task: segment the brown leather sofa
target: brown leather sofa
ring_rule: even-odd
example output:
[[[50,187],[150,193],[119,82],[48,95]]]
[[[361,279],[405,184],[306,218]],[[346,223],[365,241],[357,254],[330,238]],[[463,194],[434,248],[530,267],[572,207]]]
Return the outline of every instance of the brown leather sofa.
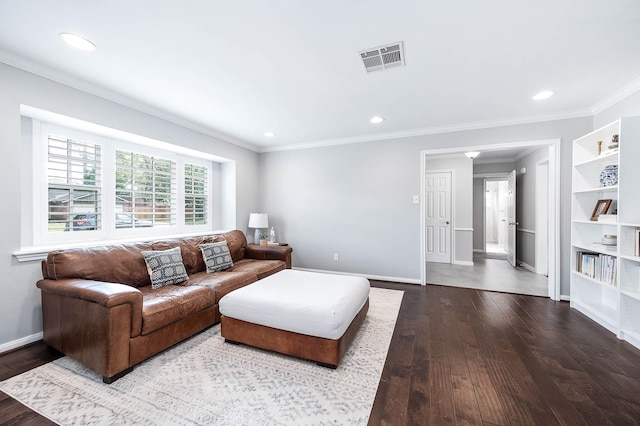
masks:
[[[236,230],[224,234],[140,243],[110,245],[52,251],[42,263],[43,279],[37,282],[42,298],[44,340],[47,345],[73,358],[102,375],[104,383],[110,383],[131,371],[134,365],[220,321],[218,302],[227,293],[291,266],[291,247],[248,245],[243,232]],[[152,289],[142,250],[165,250],[179,246],[189,280],[183,283]],[[233,267],[220,272],[207,273],[199,245],[226,240],[233,259]]]

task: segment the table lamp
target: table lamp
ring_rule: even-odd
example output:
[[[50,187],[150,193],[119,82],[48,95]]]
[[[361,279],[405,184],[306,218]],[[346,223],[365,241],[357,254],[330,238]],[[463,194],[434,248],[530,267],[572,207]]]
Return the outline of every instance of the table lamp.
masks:
[[[268,228],[268,215],[264,213],[250,213],[248,228],[255,228],[254,239],[254,244],[259,244],[260,236],[261,229],[265,229]]]

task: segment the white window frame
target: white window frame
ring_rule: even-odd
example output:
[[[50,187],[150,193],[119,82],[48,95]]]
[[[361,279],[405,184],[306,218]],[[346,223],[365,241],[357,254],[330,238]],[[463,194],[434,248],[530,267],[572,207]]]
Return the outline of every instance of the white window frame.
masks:
[[[183,221],[185,225],[185,229],[190,230],[195,229],[195,230],[210,223],[212,219],[211,215],[213,211],[212,205],[211,184],[213,173],[213,168],[211,163],[202,165],[201,160],[193,158],[185,161],[182,166],[179,172],[183,173],[182,185],[181,189],[183,192],[182,198],[184,201],[182,208],[180,209],[183,215]],[[186,198],[187,196],[185,187],[186,183],[186,175],[185,170],[187,164],[198,167],[202,167],[206,168],[205,185],[204,191],[206,195],[205,212],[205,216],[206,220],[205,225],[199,225],[188,223],[186,221]],[[197,194],[191,194],[196,198]]]
[[[213,206],[213,170],[216,161],[191,156],[128,141],[121,140],[44,122],[34,118],[32,127],[33,135],[33,177],[34,187],[32,203],[33,246],[58,245],[62,243],[79,244],[109,240],[117,241],[134,239],[138,240],[159,238],[159,237],[213,232],[215,213]],[[54,134],[60,137],[81,141],[89,141],[100,144],[102,153],[101,206],[102,223],[98,230],[75,232],[48,232],[48,221],[48,144],[49,134]],[[115,228],[116,205],[115,200],[115,153],[117,149],[135,152],[171,160],[176,162],[175,186],[175,203],[176,221],[175,225],[144,228]],[[207,167],[207,223],[202,225],[186,225],[184,210],[184,168],[186,163]]]

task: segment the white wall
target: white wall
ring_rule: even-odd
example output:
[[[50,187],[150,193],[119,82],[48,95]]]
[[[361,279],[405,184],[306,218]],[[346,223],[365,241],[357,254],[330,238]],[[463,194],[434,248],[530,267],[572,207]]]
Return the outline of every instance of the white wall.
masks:
[[[25,343],[42,330],[41,319],[40,293],[35,284],[41,277],[40,262],[18,263],[11,253],[21,248],[21,221],[31,215],[21,212],[22,197],[30,197],[29,193],[21,193],[21,128],[20,105],[23,104],[75,118],[217,155],[236,161],[237,174],[236,187],[237,192],[236,223],[240,229],[246,229],[249,212],[257,210],[258,204],[258,154],[183,127],[32,74],[0,63],[0,148],[0,173],[4,184],[2,192],[4,208],[0,210],[0,221],[3,225],[2,236],[0,240],[0,292],[2,296],[0,300],[0,352],[21,343]]]
[[[562,120],[364,143],[265,153],[261,154],[261,177],[260,181],[261,209],[274,218],[276,226],[283,230],[287,242],[293,246],[293,266],[298,267],[379,276],[415,282],[420,280],[422,266],[420,256],[420,206],[412,203],[412,195],[419,194],[421,178],[421,151],[425,150],[532,141],[560,138],[561,142],[561,290],[562,294],[569,294],[570,196],[571,178],[571,149],[573,139],[592,131],[592,117]],[[334,252],[340,253],[340,262],[331,261]]]

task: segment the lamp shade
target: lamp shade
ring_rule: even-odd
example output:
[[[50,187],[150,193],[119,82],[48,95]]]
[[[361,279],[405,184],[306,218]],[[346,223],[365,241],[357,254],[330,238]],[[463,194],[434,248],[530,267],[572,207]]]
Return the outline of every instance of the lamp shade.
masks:
[[[268,215],[264,213],[250,213],[250,215],[248,227],[251,228],[267,228],[268,226]]]

